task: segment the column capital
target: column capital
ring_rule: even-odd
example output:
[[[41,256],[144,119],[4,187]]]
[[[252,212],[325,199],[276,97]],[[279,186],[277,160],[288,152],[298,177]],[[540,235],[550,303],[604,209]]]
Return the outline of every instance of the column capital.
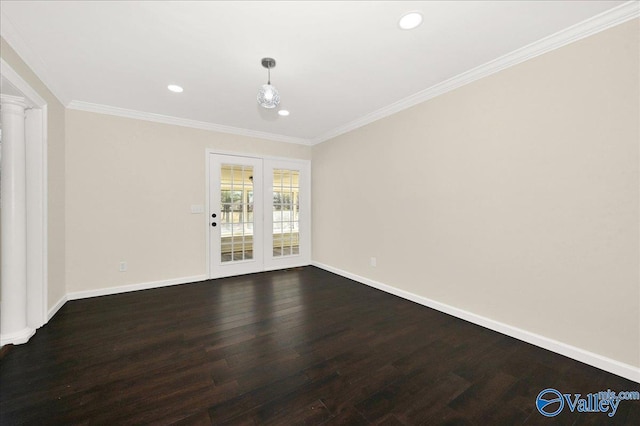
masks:
[[[25,98],[11,95],[1,94],[0,95],[0,103],[3,107],[6,105],[13,105],[18,106],[24,109],[28,106],[27,105]]]

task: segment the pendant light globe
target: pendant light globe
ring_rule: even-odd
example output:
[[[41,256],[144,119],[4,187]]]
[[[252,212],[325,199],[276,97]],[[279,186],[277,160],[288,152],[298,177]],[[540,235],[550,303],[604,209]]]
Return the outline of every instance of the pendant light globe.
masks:
[[[270,109],[274,108],[278,106],[280,102],[280,96],[276,88],[270,84],[263,84],[260,89],[257,96],[257,100],[260,105],[265,108]]]
[[[270,69],[275,67],[276,63],[275,59],[266,57],[268,58],[262,58],[261,62],[262,66],[268,70],[268,80],[267,84],[262,85],[258,93],[257,98],[258,103],[263,107],[268,109],[272,109],[278,106],[280,102],[280,97],[279,93],[275,87],[271,85],[270,80]]]

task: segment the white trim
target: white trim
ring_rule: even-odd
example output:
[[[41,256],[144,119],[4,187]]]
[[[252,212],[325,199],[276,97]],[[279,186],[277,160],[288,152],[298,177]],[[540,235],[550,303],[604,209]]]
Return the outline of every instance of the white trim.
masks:
[[[40,108],[28,109],[25,114],[26,164],[26,175],[27,241],[27,315],[28,325],[36,330],[47,322],[47,309],[48,283],[47,268],[47,197],[47,163],[46,159],[47,147],[46,143],[47,109],[46,105]]]
[[[211,180],[211,165],[210,159],[213,154],[217,154],[215,150],[207,148],[205,151],[205,209],[205,242],[206,274],[207,277],[211,277],[212,270],[211,259],[211,250],[210,221],[210,214],[211,208],[210,204],[211,200],[210,192]]]
[[[48,181],[49,183],[48,174],[48,105],[45,104],[40,107],[42,113],[41,122],[42,135],[41,159],[42,173],[41,177],[42,181],[41,183],[42,207],[41,217],[42,223],[41,228],[43,233],[41,237],[42,251],[42,260],[43,264],[41,268],[43,295],[43,309],[45,321],[43,325],[48,322],[47,309],[49,301],[48,296],[49,281],[48,256],[48,210]]]
[[[113,287],[67,293],[66,298],[68,300],[74,300],[109,295],[149,289],[159,288],[169,286],[184,284],[188,284],[206,280],[209,278],[205,275],[195,275],[197,276],[184,277],[158,281],[149,282]]]
[[[35,106],[42,107],[47,104],[45,100],[7,63],[4,59],[0,58],[0,74],[4,76],[11,84],[25,96],[28,106],[31,107]]]
[[[52,319],[55,314],[62,308],[67,301],[116,294],[149,289],[159,288],[168,286],[193,283],[209,279],[204,275],[196,275],[198,276],[185,277],[159,281],[150,282],[114,287],[83,291],[69,293],[64,295],[48,312],[47,317],[47,322]]]
[[[73,101],[67,105],[68,108],[182,126],[283,142],[310,145],[318,144],[401,111],[518,64],[592,35],[640,16],[640,1],[630,1],[623,4],[502,56],[407,97],[331,130],[312,139],[307,139],[250,130],[210,123],[130,110],[78,101]]]
[[[23,97],[11,95],[3,94],[0,93],[0,102],[4,104],[8,104],[17,106],[21,108],[21,109],[25,109],[29,106],[27,100]],[[15,114],[18,115],[17,111]]]
[[[435,85],[347,123],[311,140],[311,145],[315,145],[366,125],[451,91],[465,85],[574,42],[592,35],[640,16],[640,1],[630,1],[532,43]]]
[[[243,152],[244,151],[227,150],[215,148],[206,148],[206,154],[215,154],[235,156],[244,157],[259,158],[264,160],[287,161],[307,161],[311,162],[311,159],[294,157],[287,157],[267,155],[251,153]]]
[[[280,271],[309,266],[313,265],[309,262],[303,262],[305,261],[297,263],[292,263],[288,264],[285,266],[278,265],[274,266],[269,266],[264,268],[263,272]]]
[[[63,91],[56,85],[47,72],[47,68],[36,54],[31,50],[29,46],[18,33],[15,27],[0,8],[0,34],[12,47],[29,67],[51,92],[63,104],[68,102],[69,98],[65,96]],[[30,97],[28,93],[22,92]]]
[[[308,139],[256,131],[217,124],[162,115],[73,100],[69,99],[53,82],[46,72],[46,68],[19,35],[7,17],[0,12],[0,34],[20,55],[25,62],[52,92],[67,108],[194,128],[263,139],[306,145],[315,145],[398,112],[515,65],[640,16],[640,3],[636,1],[629,1],[625,3],[507,54],[449,79],[329,131],[312,139]]]
[[[65,295],[59,300],[58,301],[54,306],[50,308],[47,314],[47,322],[50,321],[53,317],[62,307],[68,300],[67,295]]]
[[[355,281],[414,302],[483,327],[568,357],[573,359],[640,383],[640,367],[636,367],[550,338],[543,336],[485,317],[421,296],[399,289],[395,287],[348,272],[313,260],[312,265],[325,270]]]
[[[308,178],[308,190],[311,195],[311,159],[291,158],[250,154],[236,151],[222,150],[211,148],[205,148],[205,168],[206,172],[205,181],[205,202],[207,214],[205,215],[206,255],[207,262],[206,271],[206,276],[213,280],[212,271],[212,267],[210,225],[210,219],[211,210],[210,205],[211,195],[210,180],[211,170],[210,161],[211,155],[225,155],[239,157],[256,158],[264,161],[289,162],[296,163],[305,165]],[[300,259],[300,263],[280,266],[268,265],[265,261],[262,271],[269,271],[293,268],[294,267],[308,266],[310,264],[312,241],[311,229],[309,229],[309,242],[308,255]],[[309,221],[311,225],[311,196],[308,201]]]
[[[26,103],[32,109],[27,112],[28,118],[26,122],[25,134],[27,146],[26,170],[27,176],[27,204],[28,216],[27,221],[28,237],[28,270],[37,272],[28,276],[27,289],[30,302],[37,302],[40,307],[28,306],[28,325],[36,329],[47,323],[48,287],[48,104],[4,59],[0,58],[0,73],[11,85],[25,96]]]
[[[20,331],[8,334],[2,335],[0,338],[0,347],[9,344],[21,344],[25,343],[35,334],[36,330],[30,327],[26,327]]]
[[[111,115],[166,124],[218,132],[281,142],[298,144],[309,145],[310,141],[306,139],[240,128],[218,124],[187,119],[152,113],[121,108],[110,106],[73,100],[67,106],[68,109]]]

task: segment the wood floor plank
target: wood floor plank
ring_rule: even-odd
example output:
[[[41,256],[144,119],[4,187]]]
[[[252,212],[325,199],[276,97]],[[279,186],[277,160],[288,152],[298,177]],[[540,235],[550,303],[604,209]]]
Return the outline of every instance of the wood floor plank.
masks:
[[[399,298],[314,267],[305,267],[67,302],[47,325],[41,328],[28,343],[3,350],[0,360],[0,425],[171,424],[289,425],[298,424],[322,425],[561,424],[599,424],[606,414],[565,412],[548,420],[535,408],[535,399],[540,390],[551,387],[568,392],[586,393],[607,390],[640,390],[639,384],[542,349]],[[622,401],[615,417],[606,419],[608,424],[640,424],[640,401]]]

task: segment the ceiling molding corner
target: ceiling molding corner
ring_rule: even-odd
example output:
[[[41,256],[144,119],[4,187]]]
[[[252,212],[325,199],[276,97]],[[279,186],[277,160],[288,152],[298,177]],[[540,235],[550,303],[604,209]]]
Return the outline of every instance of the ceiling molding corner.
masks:
[[[181,118],[140,111],[132,110],[105,105],[73,100],[65,106],[69,109],[104,114],[159,123],[210,131],[281,142],[305,145],[310,145],[311,141],[301,138],[263,132],[212,123]]]
[[[35,107],[33,106],[42,107],[48,103],[3,59],[0,57],[0,74],[5,78],[18,90],[25,96],[30,107]]]
[[[640,1],[633,0],[611,9],[532,43],[458,75],[363,116],[312,139],[310,145],[315,145],[326,141],[431,99],[470,83],[574,42],[623,23],[632,19],[640,17]]]
[[[0,8],[0,35],[8,43],[31,70],[42,82],[49,90],[63,105],[67,104],[69,99],[61,89],[55,84],[46,71],[46,68],[40,58],[33,52],[28,45],[19,34],[15,27]]]

